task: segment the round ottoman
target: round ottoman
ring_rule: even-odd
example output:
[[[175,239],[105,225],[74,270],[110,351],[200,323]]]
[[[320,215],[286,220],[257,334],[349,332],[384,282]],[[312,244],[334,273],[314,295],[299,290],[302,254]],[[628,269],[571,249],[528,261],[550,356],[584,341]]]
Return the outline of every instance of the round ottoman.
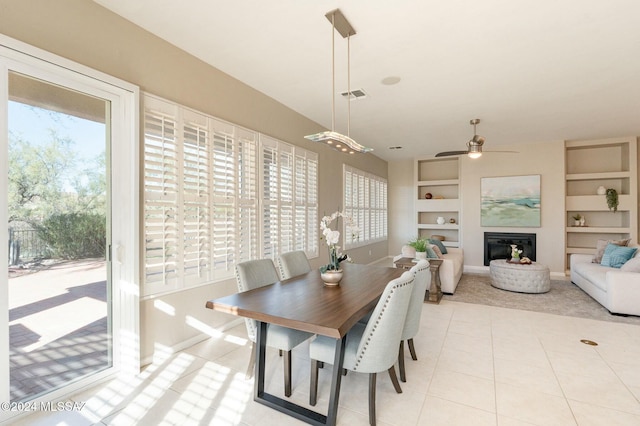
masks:
[[[503,259],[490,261],[490,266],[491,286],[505,290],[524,293],[544,293],[550,291],[550,272],[548,267],[539,263],[525,264],[521,264],[509,263]]]

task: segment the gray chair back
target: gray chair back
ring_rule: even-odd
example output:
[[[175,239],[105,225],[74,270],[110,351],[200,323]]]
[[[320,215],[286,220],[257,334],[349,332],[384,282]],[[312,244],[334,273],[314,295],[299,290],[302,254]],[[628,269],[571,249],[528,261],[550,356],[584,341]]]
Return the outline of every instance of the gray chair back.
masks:
[[[257,260],[251,260],[236,264],[235,268],[238,291],[242,292],[250,290],[274,283],[280,280],[273,261],[269,259],[259,259]],[[255,321],[250,319],[245,318],[245,322],[247,329],[248,337],[255,343],[257,332],[257,327]]]
[[[388,370],[395,362],[398,356],[398,350],[410,300],[413,292],[414,274],[407,270],[402,276],[389,282],[379,300],[364,331],[356,353],[356,361],[353,370],[365,373],[375,373]]]
[[[429,264],[427,260],[420,260],[416,265],[411,268],[410,272],[414,274],[415,276],[413,292],[409,305],[402,335],[401,340],[407,340],[414,337],[418,332],[420,323],[420,319],[426,291],[431,279],[430,275]]]
[[[277,260],[280,272],[281,279],[286,279],[307,273],[312,269],[304,251],[300,250],[301,251],[293,251],[281,254]]]

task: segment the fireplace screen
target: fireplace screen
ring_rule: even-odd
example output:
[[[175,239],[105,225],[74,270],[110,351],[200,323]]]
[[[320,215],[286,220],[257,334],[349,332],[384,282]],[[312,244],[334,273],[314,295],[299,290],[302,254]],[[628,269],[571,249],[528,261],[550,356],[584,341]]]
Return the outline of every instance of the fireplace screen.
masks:
[[[536,260],[536,234],[520,233],[506,233],[484,232],[484,265],[489,266],[491,260],[500,259],[506,259],[510,258],[511,250],[511,245],[515,244],[520,249],[523,251],[521,256],[525,256],[534,261]]]

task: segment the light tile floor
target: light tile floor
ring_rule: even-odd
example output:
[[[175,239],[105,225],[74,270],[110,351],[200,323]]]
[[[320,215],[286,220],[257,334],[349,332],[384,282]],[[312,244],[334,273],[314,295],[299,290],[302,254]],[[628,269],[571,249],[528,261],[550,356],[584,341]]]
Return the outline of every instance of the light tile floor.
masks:
[[[438,305],[424,304],[421,329],[415,340],[419,361],[412,361],[406,351],[407,382],[402,385],[404,393],[396,395],[386,373],[378,376],[377,415],[378,425],[497,425],[501,426],[548,425],[640,425],[640,326],[614,323],[448,301],[444,300]],[[74,396],[73,400],[87,403],[83,411],[40,414],[20,420],[17,424],[112,425],[243,425],[248,426],[297,425],[302,423],[252,401],[253,380],[245,380],[244,375],[250,351],[244,327],[240,325],[181,352],[159,357],[134,380],[115,380]],[[338,423],[346,426],[367,425],[367,376],[350,372],[343,380]],[[309,368],[307,346],[294,349],[292,400],[308,406]],[[282,362],[275,351],[268,351],[267,387],[270,392],[282,392]],[[329,374],[321,369],[317,410],[325,410],[328,402]],[[598,346],[584,345],[581,338],[597,342]]]

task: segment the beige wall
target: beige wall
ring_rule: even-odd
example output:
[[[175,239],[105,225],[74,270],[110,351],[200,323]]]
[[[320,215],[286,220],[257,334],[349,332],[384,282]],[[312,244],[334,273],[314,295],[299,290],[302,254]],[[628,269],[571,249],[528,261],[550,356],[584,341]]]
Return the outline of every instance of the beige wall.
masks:
[[[145,91],[318,153],[319,157],[319,214],[330,213],[342,206],[342,164],[346,163],[379,176],[387,177],[387,163],[373,155],[359,156],[347,156],[307,141],[302,136],[325,129],[270,98],[182,51],[88,0],[0,0],[0,33],[137,85]],[[210,327],[220,327],[232,317],[204,309],[205,300],[234,292],[236,283],[230,280],[157,298],[175,309],[175,315],[171,316],[156,308],[156,300],[147,300],[141,303],[141,359],[149,358],[157,345],[173,347],[200,337],[198,321]],[[386,242],[363,247],[349,252],[356,262],[367,263],[386,256],[389,251]],[[312,265],[316,267],[327,262],[327,255],[321,246],[320,258],[312,259]]]
[[[564,274],[564,142],[558,141],[508,147],[500,146],[501,150],[515,150],[517,154],[487,153],[478,160],[472,160],[465,156],[460,157],[461,214],[460,219],[462,244],[465,254],[465,270],[470,271],[483,271],[483,232],[524,232],[537,234],[537,261],[548,265],[551,271],[557,274]],[[480,178],[486,177],[525,175],[536,174],[541,175],[541,228],[518,228],[480,227]],[[416,218],[413,209],[413,162],[389,162],[390,193],[409,194],[407,200],[412,200],[409,207],[409,202],[390,203],[390,217],[392,236],[389,241],[390,254],[398,254],[403,244],[416,235],[415,222]]]
[[[411,160],[389,162],[389,169],[388,173],[389,185],[388,191],[389,227],[389,233],[388,242],[390,256],[400,254],[402,246],[406,244],[410,239],[417,236],[417,230],[415,226],[414,201],[414,195],[416,191],[414,187],[414,161]]]

